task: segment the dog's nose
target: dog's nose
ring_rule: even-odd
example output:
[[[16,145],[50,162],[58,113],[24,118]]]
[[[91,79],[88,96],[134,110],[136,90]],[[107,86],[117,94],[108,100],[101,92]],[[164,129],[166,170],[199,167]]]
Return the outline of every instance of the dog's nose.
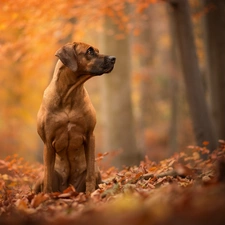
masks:
[[[112,64],[114,64],[116,60],[116,57],[114,56],[109,56],[109,59]]]

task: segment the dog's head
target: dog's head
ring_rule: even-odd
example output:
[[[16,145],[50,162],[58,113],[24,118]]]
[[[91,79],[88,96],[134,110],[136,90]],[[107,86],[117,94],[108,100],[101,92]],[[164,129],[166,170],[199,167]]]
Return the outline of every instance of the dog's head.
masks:
[[[65,45],[58,50],[55,55],[60,59],[63,64],[74,72],[77,72],[82,75],[91,75],[93,76],[100,75],[111,72],[113,70],[116,59],[114,56],[110,56],[101,54],[99,54],[99,50],[87,44],[78,42],[73,42],[75,43],[69,43]]]

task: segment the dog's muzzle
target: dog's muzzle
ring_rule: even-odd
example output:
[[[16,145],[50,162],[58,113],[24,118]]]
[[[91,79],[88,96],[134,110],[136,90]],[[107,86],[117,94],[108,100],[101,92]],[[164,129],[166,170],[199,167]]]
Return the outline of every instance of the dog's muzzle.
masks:
[[[109,73],[113,70],[115,62],[116,62],[116,57],[114,56],[107,56],[106,58],[105,56],[105,61],[103,66],[104,70],[104,73]]]

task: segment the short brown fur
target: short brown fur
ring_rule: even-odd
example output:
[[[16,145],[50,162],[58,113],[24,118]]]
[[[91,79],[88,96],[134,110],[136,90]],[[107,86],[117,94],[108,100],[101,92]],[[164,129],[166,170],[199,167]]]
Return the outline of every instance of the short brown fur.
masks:
[[[40,136],[44,143],[44,175],[43,180],[38,182],[35,187],[35,192],[42,191],[46,193],[58,191],[62,191],[72,184],[78,192],[86,192],[90,193],[96,189],[101,180],[100,174],[95,168],[95,138],[93,133],[96,122],[96,114],[87,92],[83,85],[85,81],[96,75],[100,75],[111,72],[114,66],[115,60],[114,56],[101,55],[97,49],[84,43],[73,42],[65,45],[56,52],[56,55],[59,59],[56,65],[52,80],[44,93],[43,100],[37,116],[37,129]]]

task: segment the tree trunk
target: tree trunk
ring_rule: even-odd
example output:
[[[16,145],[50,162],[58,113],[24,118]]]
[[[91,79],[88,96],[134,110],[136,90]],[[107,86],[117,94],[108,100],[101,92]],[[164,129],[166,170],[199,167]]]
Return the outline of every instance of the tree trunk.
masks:
[[[145,137],[145,133],[148,128],[152,126],[152,121],[155,121],[157,115],[155,108],[154,99],[155,97],[152,92],[154,63],[154,59],[156,47],[156,40],[154,34],[154,29],[153,25],[154,19],[154,11],[155,9],[153,5],[150,5],[146,10],[145,20],[142,18],[137,18],[135,22],[139,24],[139,28],[141,31],[138,36],[133,38],[134,40],[134,44],[138,44],[141,49],[141,53],[138,58],[139,59],[138,72],[140,73],[139,77],[140,81],[138,92],[139,92],[139,102],[138,106],[139,108],[138,123],[137,121],[138,127],[138,146],[142,150],[143,154],[147,155],[147,149]],[[131,55],[135,55],[135,51],[134,53]]]
[[[178,60],[178,53],[177,44],[176,46],[177,41],[176,30],[173,18],[173,14],[171,12],[171,8],[167,8],[170,24],[171,45],[170,49],[171,55],[170,76],[171,76],[170,81],[170,87],[171,95],[170,99],[171,103],[171,115],[169,139],[169,155],[174,154],[178,149],[178,125],[179,105],[179,94],[180,94],[179,90],[179,86],[178,81],[179,83],[180,67],[180,60]]]
[[[213,131],[211,119],[209,113],[206,102],[204,94],[203,84],[201,79],[200,74],[194,41],[194,39],[191,21],[189,4],[187,0],[173,0],[171,4],[174,11],[174,21],[176,28],[178,44],[179,44],[180,54],[186,89],[188,102],[193,124],[196,141],[200,147],[205,140],[209,142],[208,148],[213,151],[217,146],[215,135]]]
[[[206,39],[207,59],[207,63],[209,71],[208,75],[211,105],[211,109],[216,129],[217,135],[219,139],[225,139],[225,118],[224,120],[225,112],[225,54],[224,56],[225,48],[225,16],[224,18],[225,10],[225,0],[219,0],[215,1],[211,0],[203,0],[205,8],[209,8],[209,12],[205,13],[205,23]]]
[[[139,153],[136,146],[133,118],[131,96],[130,74],[131,68],[130,45],[128,35],[124,34],[126,36],[121,39],[116,39],[116,35],[121,32],[117,26],[112,22],[111,18],[106,18],[105,25],[105,30],[102,41],[103,47],[103,51],[107,54],[116,56],[116,62],[115,67],[112,73],[103,76],[102,94],[103,96],[103,112],[105,119],[103,125],[105,129],[104,135],[105,147],[106,151],[115,150],[123,150],[113,161],[113,165],[117,166],[138,164],[140,161]]]

